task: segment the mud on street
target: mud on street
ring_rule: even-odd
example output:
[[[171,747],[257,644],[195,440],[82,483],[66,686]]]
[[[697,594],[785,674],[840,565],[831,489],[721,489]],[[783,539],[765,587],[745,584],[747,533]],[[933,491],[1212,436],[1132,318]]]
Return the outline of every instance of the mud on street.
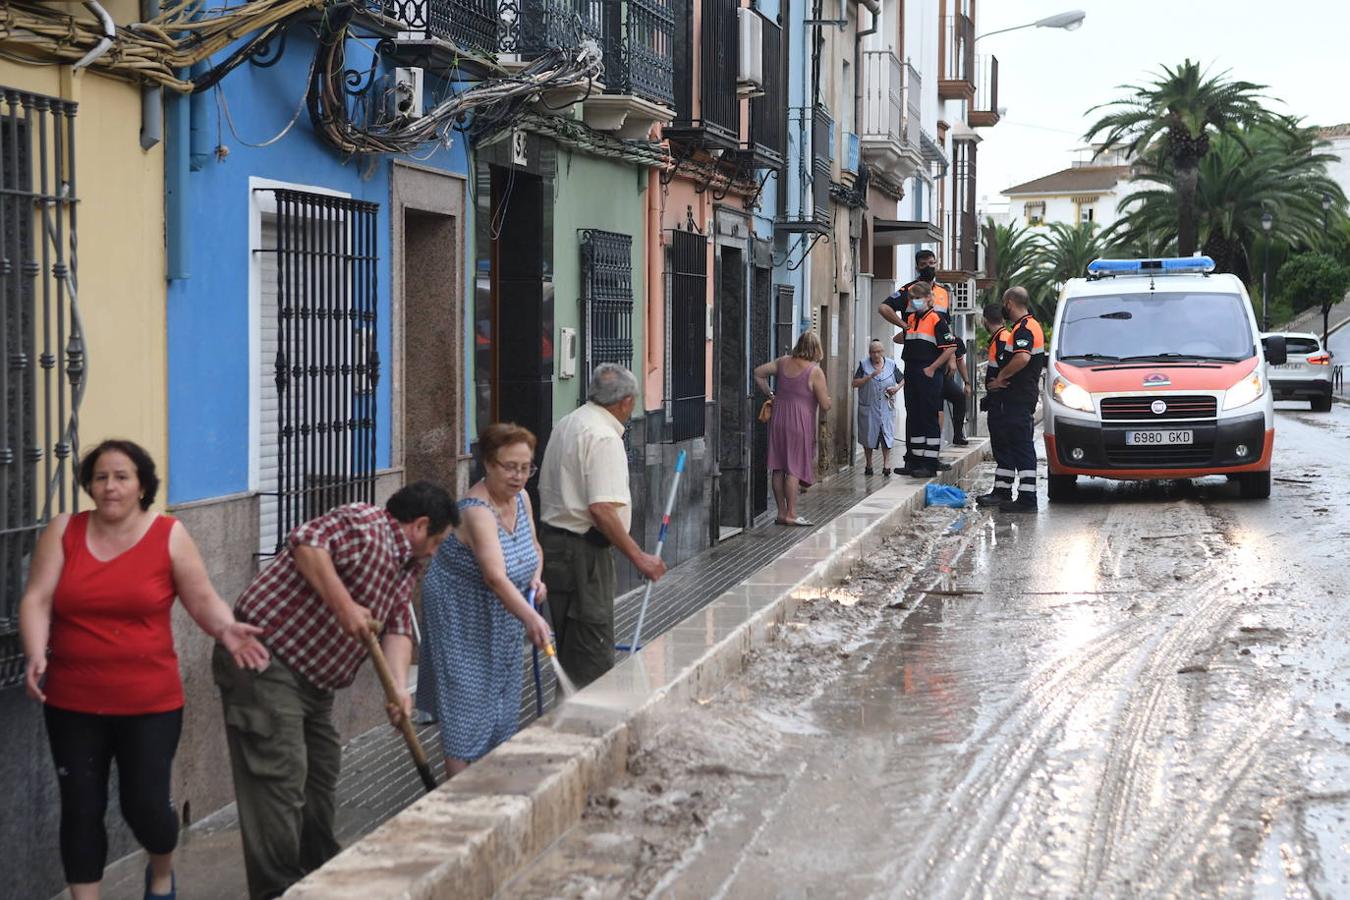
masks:
[[[1350,407],[1316,415],[1292,407],[1279,413],[1275,490],[1270,502],[1243,502],[1223,480],[1155,485],[1085,484],[1082,502],[1021,519],[973,510],[925,509],[861,563],[840,586],[805,601],[773,642],[752,655],[742,676],[707,697],[673,710],[646,735],[623,780],[591,801],[582,822],[499,894],[514,897],[757,897],[1176,896],[1329,897],[1350,895],[1350,606],[1344,551],[1350,546],[1350,479],[1339,465],[1350,434]],[[991,477],[985,470],[972,483],[982,491]]]

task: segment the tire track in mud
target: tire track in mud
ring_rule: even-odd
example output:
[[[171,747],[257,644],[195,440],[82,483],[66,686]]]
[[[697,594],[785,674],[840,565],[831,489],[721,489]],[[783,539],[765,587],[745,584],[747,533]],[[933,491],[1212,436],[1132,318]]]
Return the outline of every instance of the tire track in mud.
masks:
[[[1090,826],[1078,894],[1092,897],[1110,868],[1116,848],[1126,834],[1136,838],[1143,817],[1138,814],[1146,798],[1137,783],[1147,764],[1148,753],[1162,736],[1166,717],[1159,718],[1160,711],[1174,709],[1183,704],[1187,688],[1178,678],[1180,666],[1193,661],[1198,653],[1212,646],[1215,634],[1226,630],[1241,609],[1227,585],[1220,585],[1220,589],[1202,600],[1201,605],[1162,635],[1141,665],[1121,708],[1122,712],[1107,739],[1108,750]],[[1222,568],[1227,545],[1211,555],[1211,564]],[[1227,529],[1217,531],[1226,538]]]
[[[1162,644],[1168,633],[1154,634],[1179,608],[1194,621],[1183,633],[1199,637],[1224,617],[1223,578],[1213,572],[1212,561],[1221,557],[1222,537],[1209,528],[1194,528],[1207,562],[1159,593],[1170,595],[1157,612],[1111,625],[1080,649],[1051,663],[1024,683],[1019,695],[978,735],[971,738],[955,777],[938,796],[947,798],[941,810],[931,810],[936,823],[892,882],[899,885],[893,896],[969,895],[988,889],[992,879],[1007,878],[1009,865],[1021,866],[1027,856],[1018,852],[1031,838],[1028,828],[1015,827],[1014,838],[994,847],[995,837],[1016,804],[1034,804],[1041,789],[1024,790],[1052,741],[1078,706],[1099,687],[1100,679],[1144,648],[1144,664],[1162,648],[1164,652],[1152,664],[1160,672],[1193,647],[1181,637]],[[1149,523],[1127,508],[1112,507],[1102,525],[1097,545],[1105,545],[1113,557],[1111,568],[1118,578],[1125,562],[1134,561],[1128,538]],[[980,877],[970,880],[951,877],[977,864]],[[1182,561],[1194,562],[1194,545],[1188,541]],[[1167,548],[1149,547],[1150,554]],[[1149,562],[1157,570],[1156,554]]]
[[[1227,742],[1230,748],[1209,770],[1210,776],[1196,786],[1195,794],[1208,798],[1201,810],[1187,810],[1187,815],[1175,818],[1170,828],[1155,841],[1148,856],[1149,867],[1141,873],[1136,866],[1127,882],[1132,885],[1131,891],[1152,896],[1174,896],[1187,891],[1182,883],[1196,872],[1192,863],[1222,816],[1232,808],[1235,795],[1255,770],[1265,763],[1275,745],[1275,737],[1285,728],[1293,706],[1281,704],[1267,708],[1257,721],[1248,720],[1242,729],[1234,729],[1241,739]]]

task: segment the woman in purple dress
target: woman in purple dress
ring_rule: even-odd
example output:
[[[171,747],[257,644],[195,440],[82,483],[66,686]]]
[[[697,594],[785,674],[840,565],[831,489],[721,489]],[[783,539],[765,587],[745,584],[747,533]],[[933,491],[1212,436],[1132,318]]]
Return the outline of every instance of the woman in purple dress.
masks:
[[[809,331],[802,334],[790,354],[757,367],[754,372],[756,383],[773,401],[769,428],[768,467],[772,474],[773,491],[778,510],[777,524],[811,526],[811,522],[797,514],[796,504],[800,484],[811,485],[814,479],[818,411],[830,411],[831,403],[825,376],[819,365],[823,357],[823,349],[816,334]],[[777,393],[769,387],[769,376],[777,377]]]

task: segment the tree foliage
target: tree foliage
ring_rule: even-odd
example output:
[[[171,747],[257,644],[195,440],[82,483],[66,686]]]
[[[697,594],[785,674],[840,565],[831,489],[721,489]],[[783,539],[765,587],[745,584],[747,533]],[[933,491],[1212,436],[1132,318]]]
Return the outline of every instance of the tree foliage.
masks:
[[[1275,218],[1271,237],[1288,246],[1318,246],[1327,240],[1326,224],[1341,220],[1346,199],[1339,185],[1326,174],[1326,166],[1335,159],[1313,129],[1303,128],[1294,120],[1280,119],[1214,138],[1209,154],[1200,162],[1196,187],[1196,217],[1200,247],[1215,260],[1217,272],[1232,272],[1249,284],[1260,261],[1252,258],[1252,251],[1264,236],[1260,218],[1267,211]],[[1145,153],[1136,166],[1135,180],[1157,185],[1130,195],[1123,203],[1122,235],[1126,243],[1176,238],[1178,195],[1170,187],[1173,177],[1171,158],[1156,148]],[[1332,210],[1323,210],[1324,197],[1332,203]]]
[[[1264,86],[1241,80],[1228,80],[1226,72],[1212,77],[1189,58],[1177,67],[1164,67],[1152,83],[1119,86],[1127,95],[1088,110],[1103,113],[1084,135],[1089,142],[1102,135],[1103,149],[1121,148],[1136,156],[1150,150],[1162,155],[1168,163],[1172,187],[1176,195],[1177,249],[1180,255],[1190,255],[1199,245],[1196,217],[1196,185],[1200,161],[1210,153],[1212,137],[1238,134],[1242,128],[1270,120],[1270,115],[1262,105]]]
[[[1311,251],[1292,255],[1280,272],[1278,291],[1273,291],[1296,312],[1311,308],[1326,309],[1343,299],[1350,286],[1350,271],[1335,258],[1322,252]]]

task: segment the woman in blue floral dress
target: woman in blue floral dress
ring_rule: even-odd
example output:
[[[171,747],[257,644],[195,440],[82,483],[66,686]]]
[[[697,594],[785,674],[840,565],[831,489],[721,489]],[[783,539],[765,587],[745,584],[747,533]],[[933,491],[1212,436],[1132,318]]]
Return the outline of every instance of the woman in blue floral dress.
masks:
[[[519,716],[525,637],[542,649],[550,639],[550,627],[525,598],[532,587],[541,601],[546,590],[540,580],[542,557],[534,529],[531,503],[523,487],[534,469],[535,436],[525,428],[502,422],[485,429],[479,440],[485,475],[459,502],[461,523],[442,544],[425,577],[422,596],[427,632],[420,665],[428,668],[430,695],[418,690],[419,707],[435,714],[440,724],[447,776],[452,777],[514,734]]]

